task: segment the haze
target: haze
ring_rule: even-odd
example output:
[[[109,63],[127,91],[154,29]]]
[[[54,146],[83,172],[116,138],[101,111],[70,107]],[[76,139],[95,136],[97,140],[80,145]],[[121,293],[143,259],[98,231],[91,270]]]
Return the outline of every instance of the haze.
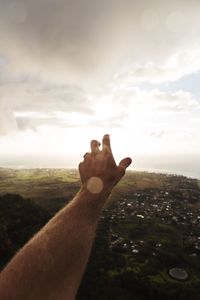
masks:
[[[101,139],[103,134],[110,133],[112,139],[113,151],[118,161],[125,156],[131,156],[134,160],[132,168],[150,171],[171,172],[200,178],[200,136],[199,132],[200,124],[200,21],[199,17],[200,1],[175,1],[93,0],[36,0],[6,1],[0,0],[0,167],[76,167],[85,152],[89,150],[88,146],[91,139]]]

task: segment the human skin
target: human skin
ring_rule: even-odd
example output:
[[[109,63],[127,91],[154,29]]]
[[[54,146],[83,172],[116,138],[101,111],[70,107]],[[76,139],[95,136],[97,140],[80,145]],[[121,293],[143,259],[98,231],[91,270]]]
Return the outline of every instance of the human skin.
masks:
[[[0,300],[71,300],[75,299],[79,286],[87,264],[99,219],[104,206],[113,188],[123,176],[127,167],[131,164],[131,158],[126,158],[121,161],[117,167],[111,149],[109,135],[104,135],[102,143],[102,150],[99,149],[100,143],[95,140],[91,141],[91,152],[84,155],[84,161],[79,164],[79,171],[82,184],[80,190],[71,202],[55,215],[15,256],[0,274]]]

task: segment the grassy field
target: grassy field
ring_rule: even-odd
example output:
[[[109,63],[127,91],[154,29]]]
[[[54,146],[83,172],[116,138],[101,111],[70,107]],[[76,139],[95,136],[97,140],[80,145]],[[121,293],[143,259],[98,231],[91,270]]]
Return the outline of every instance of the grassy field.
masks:
[[[0,195],[7,193],[18,194],[26,198],[32,199],[36,201],[47,201],[47,197],[54,198],[69,198],[69,196],[73,196],[75,192],[79,189],[80,185],[80,181],[78,171],[74,169],[23,169],[17,170],[0,168]],[[142,189],[150,187],[160,187],[164,185],[166,180],[165,176],[145,173],[146,172],[127,172],[127,174],[120,183],[117,190],[123,191],[127,190],[129,191],[133,191],[136,189]]]
[[[49,201],[53,199],[64,199],[62,200],[68,199],[74,195],[78,189],[80,185],[80,181],[76,170],[54,169],[23,169],[19,170],[5,169],[0,169],[0,195],[8,193],[14,194],[18,194],[25,198],[31,199],[38,202],[44,206],[47,206]]]

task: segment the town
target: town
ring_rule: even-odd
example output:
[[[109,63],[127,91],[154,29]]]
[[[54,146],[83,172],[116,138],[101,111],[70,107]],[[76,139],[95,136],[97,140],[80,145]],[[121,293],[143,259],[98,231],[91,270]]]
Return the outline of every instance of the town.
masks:
[[[190,186],[191,182],[188,178],[187,184],[188,182],[189,188],[185,183],[185,187],[177,191],[176,189],[170,188],[170,186],[165,189],[146,189],[142,191],[136,191],[132,194],[125,194],[122,199],[113,205],[112,209],[108,209],[106,215],[111,219],[113,223],[125,221],[127,223],[138,224],[147,223],[153,220],[157,223],[176,227],[179,232],[182,227],[183,235],[183,244],[184,242],[190,243],[192,251],[191,255],[196,256],[200,253],[200,207],[194,205],[199,202],[200,196],[200,189],[192,190]],[[123,245],[123,238],[117,236],[117,234],[113,232],[113,240],[110,247],[121,244],[123,247],[132,249],[132,253],[137,253],[132,241],[126,241]],[[158,243],[155,247],[161,247],[162,245]]]

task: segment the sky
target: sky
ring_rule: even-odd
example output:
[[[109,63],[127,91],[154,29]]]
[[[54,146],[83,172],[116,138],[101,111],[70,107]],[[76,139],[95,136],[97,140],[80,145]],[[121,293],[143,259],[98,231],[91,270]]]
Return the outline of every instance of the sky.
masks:
[[[126,155],[134,159],[131,169],[173,173],[200,178],[200,21],[199,17],[200,1],[128,0],[28,0],[10,1],[0,0],[0,167],[77,167],[85,152],[89,151],[89,143],[92,138],[100,140],[105,132],[110,134],[114,154],[117,162]]]

